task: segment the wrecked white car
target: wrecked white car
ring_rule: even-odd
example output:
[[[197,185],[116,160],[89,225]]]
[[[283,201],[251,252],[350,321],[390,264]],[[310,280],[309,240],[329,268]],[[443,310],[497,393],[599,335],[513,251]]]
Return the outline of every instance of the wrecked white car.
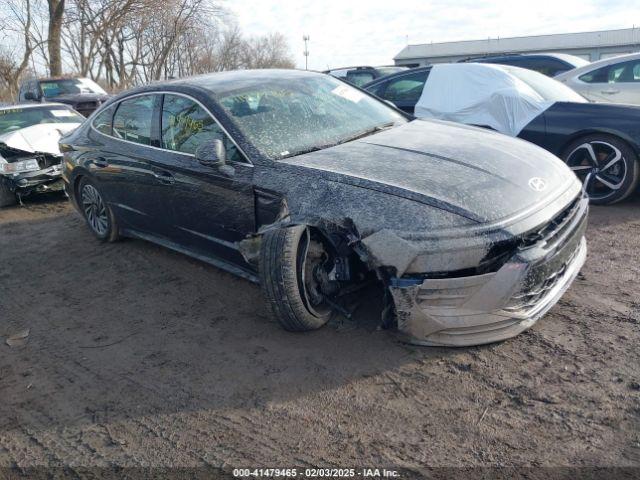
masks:
[[[380,100],[327,75],[289,70],[262,70],[214,74],[137,88],[111,100],[62,142],[65,189],[96,238],[112,242],[122,235],[145,239],[194,256],[249,279],[260,282],[273,313],[287,330],[302,331],[322,327],[335,312],[350,315],[344,297],[372,279],[381,282],[386,293],[382,324],[397,327],[410,341],[430,345],[472,345],[505,339],[525,330],[553,306],[574,279],[586,258],[585,234],[588,202],[575,175],[558,158],[535,145],[481,129],[437,121],[415,120]]]
[[[85,118],[65,104],[52,104],[0,106],[0,207],[12,205],[18,202],[22,197],[39,192],[62,190],[61,171],[61,163],[62,157],[58,145],[61,136],[72,131],[80,125]]]

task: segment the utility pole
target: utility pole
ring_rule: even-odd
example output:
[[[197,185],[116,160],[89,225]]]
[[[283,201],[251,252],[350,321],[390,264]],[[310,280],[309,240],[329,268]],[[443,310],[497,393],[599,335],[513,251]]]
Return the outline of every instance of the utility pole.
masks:
[[[304,54],[305,58],[305,70],[308,70],[308,58],[309,54],[308,47],[308,42],[310,39],[309,35],[303,35],[303,39],[305,46],[303,54]]]

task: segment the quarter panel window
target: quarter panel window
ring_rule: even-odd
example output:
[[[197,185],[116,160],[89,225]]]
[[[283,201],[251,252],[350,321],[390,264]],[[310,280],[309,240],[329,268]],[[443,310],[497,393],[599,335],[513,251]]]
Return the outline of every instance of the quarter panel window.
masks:
[[[151,137],[152,123],[155,95],[144,95],[121,101],[113,119],[113,136],[125,140],[145,145],[151,145]]]
[[[393,102],[409,102],[416,103],[419,99],[422,93],[429,71],[422,71],[403,76],[393,80],[390,80],[384,94],[384,98]]]
[[[94,119],[92,124],[95,129],[104,134],[111,136],[112,134],[112,123],[113,113],[115,109],[115,106],[111,106],[99,113]]]
[[[228,160],[235,161],[244,161],[234,145],[210,114],[194,101],[181,96],[166,94],[163,103],[161,121],[161,142],[162,148],[188,154],[194,154],[199,145],[205,142],[219,139],[224,142]]]

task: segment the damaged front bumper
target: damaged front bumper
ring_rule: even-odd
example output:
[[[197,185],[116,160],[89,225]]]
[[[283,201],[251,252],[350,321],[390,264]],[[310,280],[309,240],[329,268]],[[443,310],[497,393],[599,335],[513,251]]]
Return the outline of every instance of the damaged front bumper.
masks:
[[[20,196],[26,196],[32,193],[38,193],[52,191],[61,191],[64,187],[62,180],[62,167],[59,163],[40,170],[11,174],[0,175],[0,181],[4,182],[9,188],[13,192]]]
[[[552,307],[569,287],[585,262],[587,251],[585,235],[588,199],[582,199],[576,203],[570,215],[532,244],[524,245],[496,271],[477,275],[440,278],[392,278],[388,286],[394,301],[399,333],[410,343],[434,346],[465,346],[491,343],[512,337],[529,328]]]

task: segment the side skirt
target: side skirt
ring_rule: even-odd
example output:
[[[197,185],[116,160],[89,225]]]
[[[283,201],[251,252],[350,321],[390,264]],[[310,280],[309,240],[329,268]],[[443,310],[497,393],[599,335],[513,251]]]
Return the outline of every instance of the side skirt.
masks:
[[[209,256],[200,254],[161,237],[156,236],[125,228],[121,228],[121,234],[128,237],[135,238],[151,242],[209,264],[233,274],[246,279],[254,283],[260,283],[257,273],[230,263],[217,257]]]

